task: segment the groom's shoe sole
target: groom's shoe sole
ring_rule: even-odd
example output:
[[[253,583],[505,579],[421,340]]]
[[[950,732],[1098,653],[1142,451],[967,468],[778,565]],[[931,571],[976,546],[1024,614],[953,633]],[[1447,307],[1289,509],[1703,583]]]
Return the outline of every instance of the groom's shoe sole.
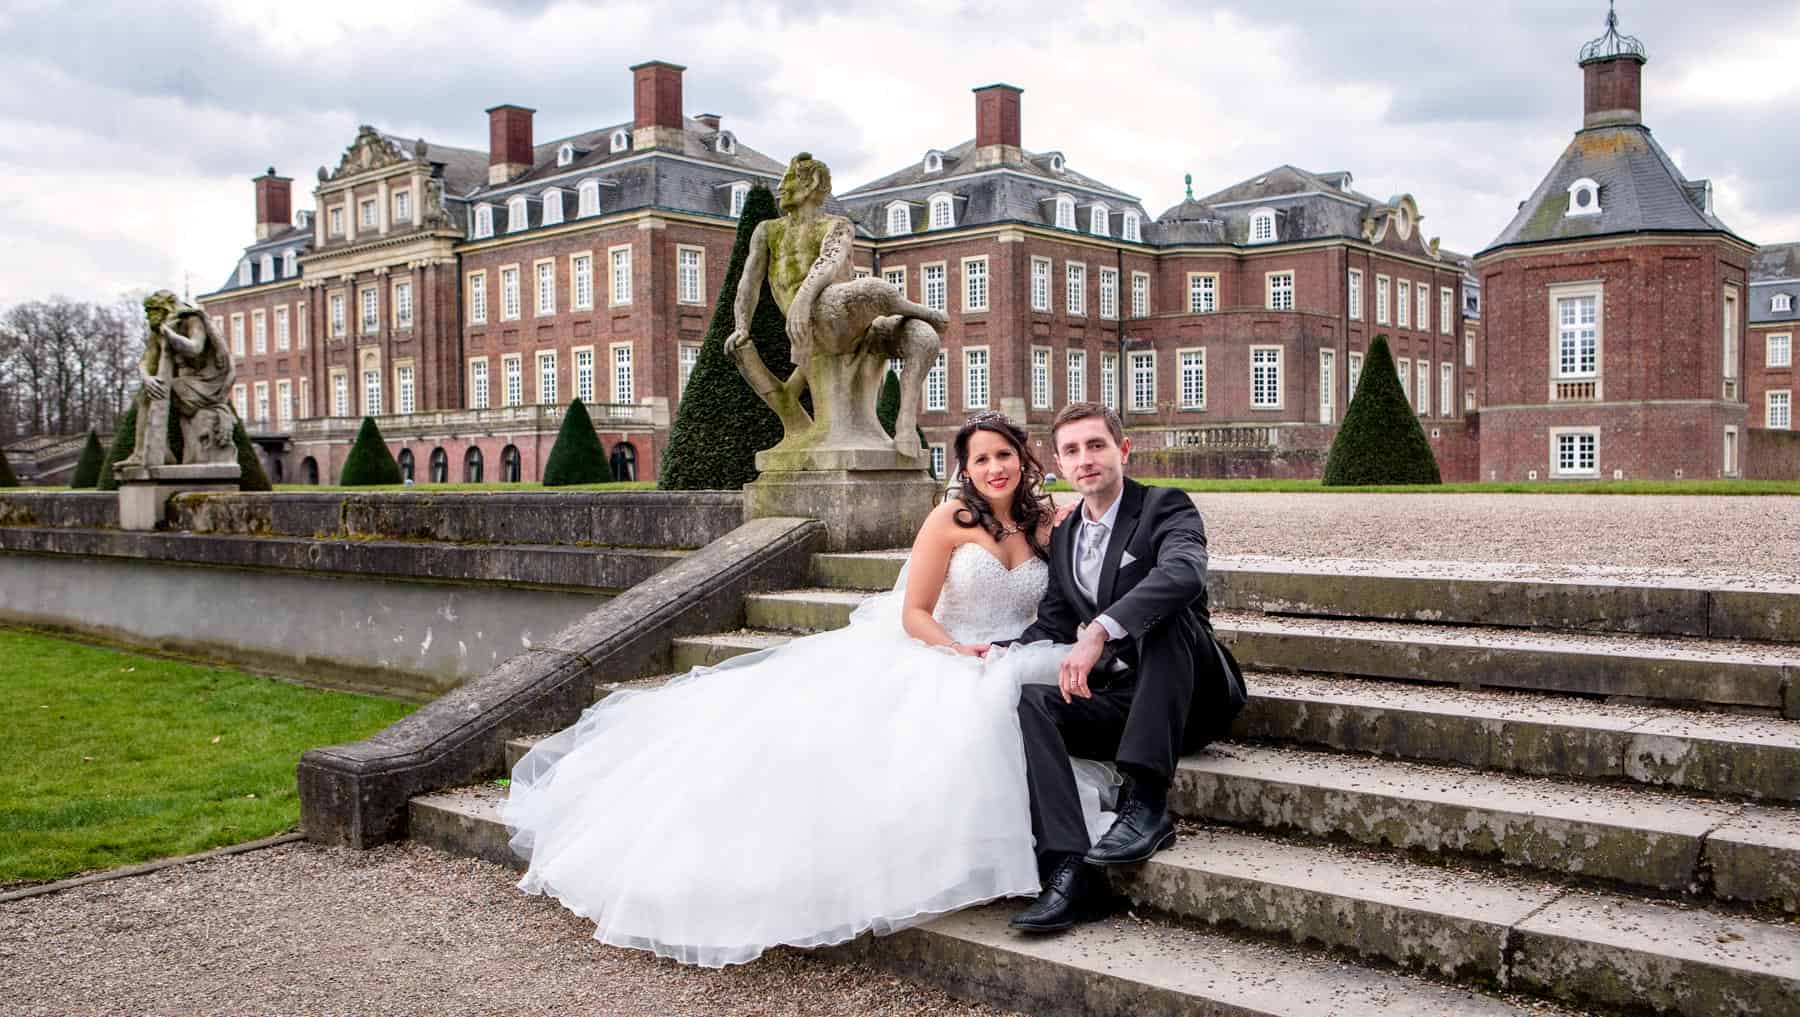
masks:
[[[1103,867],[1136,864],[1147,861],[1158,852],[1172,845],[1177,840],[1177,832],[1171,829],[1145,851],[1129,856],[1120,857],[1108,856],[1097,856],[1091,853],[1084,856],[1084,862],[1089,865]]]

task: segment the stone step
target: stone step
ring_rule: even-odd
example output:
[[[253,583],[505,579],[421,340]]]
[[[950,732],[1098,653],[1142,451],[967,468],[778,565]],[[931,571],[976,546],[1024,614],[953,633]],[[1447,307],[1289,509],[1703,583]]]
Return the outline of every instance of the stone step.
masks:
[[[1800,646],[1577,633],[1554,633],[1220,612],[1212,616],[1216,631],[1246,669],[1334,673],[1404,680],[1621,697],[1659,702],[1738,708],[1800,719]],[[750,595],[745,601],[746,623],[752,629],[810,633],[844,626],[867,592],[816,588]]]
[[[1180,761],[1170,799],[1171,809],[1186,817],[1248,828],[1427,853],[1490,859],[1521,868],[1674,894],[1688,894],[1800,912],[1800,810],[1690,798],[1648,789],[1566,782],[1349,755],[1225,743]]]
[[[1341,949],[1371,959],[1458,980],[1527,989],[1570,1001],[1619,1007],[1635,1004],[1695,1016],[1729,1012],[1778,1014],[1785,1001],[1800,998],[1800,926],[1556,886],[1509,875],[1419,863],[1320,845],[1275,841],[1226,830],[1195,829],[1145,865],[1112,870],[1115,886],[1135,903],[1187,919]]]
[[[1233,731],[1236,737],[1546,776],[1636,782],[1694,792],[1800,802],[1800,724],[1787,720],[1622,703],[1602,703],[1545,693],[1481,690],[1320,675],[1251,673],[1251,701]],[[780,645],[793,634],[743,629],[736,632],[677,638],[673,644],[674,667],[685,670]]]
[[[1347,1017],[1380,1012],[1386,1017],[1469,1017],[1557,1013],[1541,1004],[1520,1005],[1473,991],[1435,984],[1401,973],[1374,970],[1287,946],[1241,940],[1153,919],[1122,916],[1048,937],[1026,937],[1008,930],[1006,921],[1022,902],[1003,902],[954,914],[889,937],[862,937],[838,951],[904,976],[941,985],[955,995],[1050,1017],[1097,1014],[1120,1015],[1139,1013],[1261,1015],[1269,1017]],[[496,812],[506,793],[494,784],[421,796],[411,803],[412,838],[440,850],[519,868]]]
[[[1215,610],[1549,629],[1800,642],[1800,585],[1748,576],[1698,573],[1688,570],[1573,565],[1288,558],[1268,556],[1214,555],[1209,562],[1209,596]],[[890,590],[907,556],[906,550],[816,555],[813,580],[822,588]]]

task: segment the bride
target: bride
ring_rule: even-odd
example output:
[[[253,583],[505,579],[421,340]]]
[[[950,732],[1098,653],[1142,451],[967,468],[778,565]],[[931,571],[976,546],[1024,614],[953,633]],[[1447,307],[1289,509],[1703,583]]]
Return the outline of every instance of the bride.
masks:
[[[971,418],[954,439],[962,487],[923,524],[895,589],[858,607],[848,626],[695,670],[651,691],[614,693],[587,710],[575,725],[539,743],[515,768],[502,818],[513,831],[512,848],[530,863],[519,887],[551,896],[595,923],[597,940],[709,967],[750,961],[775,944],[808,947],[839,943],[870,930],[883,935],[975,903],[1039,893],[1017,708],[1020,681],[1055,682],[1065,648],[1044,643],[987,653],[989,641],[1014,638],[1032,621],[1048,580],[1047,554],[1053,512],[1023,430],[996,412]],[[1087,824],[1096,838],[1111,823],[1100,802],[1113,791],[1111,771],[1077,762]]]

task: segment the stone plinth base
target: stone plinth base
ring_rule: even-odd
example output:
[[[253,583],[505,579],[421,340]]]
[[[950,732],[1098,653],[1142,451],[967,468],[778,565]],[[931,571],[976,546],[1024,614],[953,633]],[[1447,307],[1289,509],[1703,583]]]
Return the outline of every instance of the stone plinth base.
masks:
[[[119,483],[119,526],[127,530],[155,530],[165,525],[167,501],[176,494],[188,492],[236,492],[241,478],[241,467],[235,462],[209,464],[178,464],[150,467],[126,467],[114,470]]]
[[[766,475],[771,472],[916,471],[929,470],[928,457],[906,457],[892,449],[803,449],[785,450],[778,447],[757,453],[755,461],[759,471]]]
[[[824,548],[828,551],[859,551],[909,546],[934,506],[938,485],[924,471],[909,469],[815,470],[769,470],[744,488],[745,520],[769,517],[811,517],[825,526]]]

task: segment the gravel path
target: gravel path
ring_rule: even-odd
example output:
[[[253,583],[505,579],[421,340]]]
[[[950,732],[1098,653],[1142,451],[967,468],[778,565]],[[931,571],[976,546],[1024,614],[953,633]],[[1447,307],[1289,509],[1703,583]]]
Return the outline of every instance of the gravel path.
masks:
[[[405,844],[362,852],[294,844],[0,905],[0,1012],[10,1015],[470,1015],[759,1015],[1003,1017],[1005,1011],[957,1002],[944,994],[859,965],[839,963],[817,954],[783,950],[746,965],[715,972],[688,968],[641,953],[604,947],[591,940],[592,925],[546,899],[519,894],[511,871]]]

